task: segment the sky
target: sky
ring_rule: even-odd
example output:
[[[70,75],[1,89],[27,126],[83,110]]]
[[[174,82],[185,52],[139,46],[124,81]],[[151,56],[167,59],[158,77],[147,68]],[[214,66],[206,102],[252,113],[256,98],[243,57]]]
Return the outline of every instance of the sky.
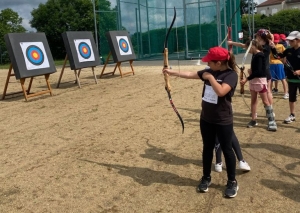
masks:
[[[22,24],[25,29],[29,31],[35,31],[35,29],[32,29],[29,22],[32,18],[31,13],[32,10],[38,8],[39,4],[43,4],[47,2],[49,0],[0,0],[0,11],[7,8],[11,8],[11,9],[19,14],[19,16],[23,18],[23,20]],[[115,5],[115,1],[117,0],[110,0],[112,3],[112,5]]]
[[[29,23],[29,22],[32,18],[31,15],[31,11],[34,9],[38,8],[39,4],[43,4],[47,2],[47,0],[0,0],[0,11],[7,8],[11,8],[11,9],[19,14],[19,16],[23,18],[23,20],[22,24],[25,29],[29,31],[35,31],[35,29],[32,29]],[[116,0],[109,0],[111,3],[111,4],[113,8],[116,4]],[[253,0],[259,4],[267,0]]]

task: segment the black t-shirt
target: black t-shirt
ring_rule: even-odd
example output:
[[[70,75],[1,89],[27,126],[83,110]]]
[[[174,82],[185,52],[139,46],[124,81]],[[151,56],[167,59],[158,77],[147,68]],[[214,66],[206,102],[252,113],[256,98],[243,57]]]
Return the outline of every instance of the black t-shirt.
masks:
[[[198,71],[198,75],[203,81],[202,76],[204,72],[208,72],[214,76],[216,80],[219,84],[225,83],[229,85],[231,89],[226,95],[222,97],[218,97],[212,88],[210,83],[208,80],[204,80],[204,83],[202,95],[202,110],[200,118],[207,122],[217,124],[224,125],[233,124],[233,118],[232,107],[231,103],[237,83],[238,79],[238,75],[235,71],[230,69],[223,71],[213,71],[210,69],[206,70]]]
[[[259,52],[259,53],[254,54],[251,61],[251,67],[252,73],[246,78],[249,80],[251,80],[255,78],[262,78],[267,77],[266,68],[266,63],[265,56],[263,52]]]
[[[277,53],[276,48],[272,48],[272,52],[275,58],[279,56],[279,58],[283,58],[286,57],[286,58],[290,63],[294,70],[300,70],[300,48],[296,49],[292,48],[285,49],[284,52],[280,53]],[[288,70],[288,67],[286,73],[288,79],[300,79],[291,72],[293,71]]]
[[[266,45],[262,45],[263,49],[263,51],[262,51],[265,57],[265,66],[266,70],[267,80],[269,80],[273,77],[271,77],[270,66],[270,59],[271,47],[269,44],[264,44]],[[254,57],[254,56],[255,55],[251,56]]]

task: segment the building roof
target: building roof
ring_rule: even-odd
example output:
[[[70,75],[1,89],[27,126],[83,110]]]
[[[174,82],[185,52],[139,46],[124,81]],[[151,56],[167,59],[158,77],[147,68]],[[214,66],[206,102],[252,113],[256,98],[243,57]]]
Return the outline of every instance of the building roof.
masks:
[[[268,0],[258,5],[257,7],[262,7],[272,5],[277,5],[282,3],[283,2],[285,1],[283,0]]]
[[[292,3],[300,3],[300,0],[286,0],[286,2],[287,4]]]

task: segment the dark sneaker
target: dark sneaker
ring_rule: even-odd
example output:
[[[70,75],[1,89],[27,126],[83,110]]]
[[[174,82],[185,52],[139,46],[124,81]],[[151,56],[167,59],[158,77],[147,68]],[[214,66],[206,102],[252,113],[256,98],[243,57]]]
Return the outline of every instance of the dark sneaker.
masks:
[[[234,198],[237,194],[237,192],[239,188],[237,182],[238,181],[227,181],[227,183],[225,193],[225,197],[232,198]]]
[[[197,188],[196,187],[197,192],[203,193],[208,192],[208,187],[210,186],[211,182],[211,177],[207,178],[203,176],[201,180],[200,179],[200,183]]]
[[[251,120],[247,125],[248,128],[251,128],[258,125],[259,124],[255,121]]]
[[[277,94],[278,93],[278,89],[274,88],[272,89],[272,93]]]

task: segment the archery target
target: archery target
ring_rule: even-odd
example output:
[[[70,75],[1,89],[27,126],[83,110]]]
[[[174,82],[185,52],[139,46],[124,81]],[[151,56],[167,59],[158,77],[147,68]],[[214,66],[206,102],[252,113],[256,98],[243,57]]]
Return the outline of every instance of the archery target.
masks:
[[[129,41],[128,42],[128,37],[126,36],[116,36],[116,37],[118,44],[120,55],[131,55],[132,53]]]
[[[42,42],[21,42],[20,44],[25,61],[25,63],[27,70],[31,70],[45,68],[49,68],[50,66],[46,52],[44,46]]]
[[[78,57],[79,62],[95,61],[95,58],[91,43],[90,39],[78,39],[74,40],[74,41]]]

